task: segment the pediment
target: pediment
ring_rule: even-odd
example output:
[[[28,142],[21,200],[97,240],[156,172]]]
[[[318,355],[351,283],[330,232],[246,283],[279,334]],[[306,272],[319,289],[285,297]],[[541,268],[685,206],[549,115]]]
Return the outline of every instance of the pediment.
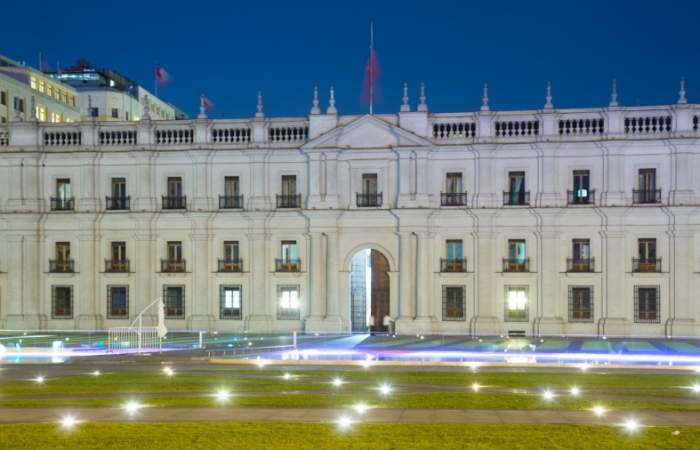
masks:
[[[338,127],[310,141],[303,146],[304,149],[325,148],[387,148],[432,146],[431,142],[415,134],[372,115],[366,115],[356,120],[343,126]]]

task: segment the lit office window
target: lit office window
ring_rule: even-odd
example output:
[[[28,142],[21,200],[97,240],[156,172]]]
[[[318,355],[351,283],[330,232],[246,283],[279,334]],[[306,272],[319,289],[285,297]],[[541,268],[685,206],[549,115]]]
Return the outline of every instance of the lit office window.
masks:
[[[506,286],[505,291],[505,320],[515,322],[524,321],[528,321],[528,288],[525,286]]]
[[[278,297],[277,320],[299,320],[300,316],[299,286],[278,286]]]

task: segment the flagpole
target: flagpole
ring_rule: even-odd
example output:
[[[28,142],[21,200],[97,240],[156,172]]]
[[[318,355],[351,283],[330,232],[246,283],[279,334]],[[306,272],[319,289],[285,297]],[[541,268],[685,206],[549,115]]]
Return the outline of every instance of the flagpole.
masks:
[[[374,71],[373,48],[374,34],[373,25],[373,21],[370,21],[370,36],[369,75],[369,114],[373,116],[373,98],[374,78],[373,69]]]

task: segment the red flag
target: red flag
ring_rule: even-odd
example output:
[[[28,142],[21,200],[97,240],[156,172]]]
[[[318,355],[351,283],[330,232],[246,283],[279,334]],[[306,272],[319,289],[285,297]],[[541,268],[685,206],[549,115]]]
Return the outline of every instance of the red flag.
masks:
[[[211,100],[204,96],[202,96],[202,107],[207,110],[211,110],[214,106],[214,104]]]
[[[164,85],[170,82],[172,78],[172,77],[163,67],[159,66],[157,66],[155,70],[155,76],[157,80],[160,85]]]

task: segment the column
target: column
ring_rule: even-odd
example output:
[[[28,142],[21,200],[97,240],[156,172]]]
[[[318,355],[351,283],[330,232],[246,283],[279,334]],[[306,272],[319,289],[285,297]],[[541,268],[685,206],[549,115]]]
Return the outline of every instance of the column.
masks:
[[[323,241],[321,232],[312,232],[310,235],[310,255],[311,259],[309,263],[310,299],[309,320],[320,320],[325,316],[325,312],[326,301],[324,288],[325,274],[325,259],[322,251]]]
[[[271,299],[267,290],[268,260],[269,259],[267,242],[270,237],[270,235],[264,231],[264,221],[253,219],[250,225],[251,229],[260,231],[248,233],[250,253],[248,259],[250,262],[251,280],[250,287],[250,314],[246,316],[246,330],[253,332],[270,332],[272,325],[272,317],[269,312]]]
[[[414,265],[412,248],[413,234],[407,231],[402,231],[398,233],[400,246],[399,251],[399,314],[396,322],[396,332],[402,334],[413,333],[414,306],[414,298],[412,290],[414,274],[413,269]]]
[[[185,311],[189,306],[188,321],[188,328],[195,330],[203,330],[212,331],[214,328],[215,317],[212,311],[212,304],[214,300],[209,291],[209,278],[212,271],[211,263],[209,255],[209,243],[212,236],[205,232],[191,234],[192,244],[192,262],[188,264],[188,269],[192,274],[193,279],[192,288],[192,294]],[[218,303],[218,296],[216,299]]]
[[[158,270],[154,264],[154,255],[152,255],[155,242],[154,238],[150,231],[149,221],[145,220],[135,222],[137,229],[133,236],[135,242],[134,249],[134,256],[132,259],[131,269],[134,273],[134,292],[130,292],[129,299],[129,312],[130,318],[133,318],[144,310],[144,308],[152,302],[158,297],[162,296],[162,292],[160,286],[155,286],[154,273]],[[144,325],[153,325],[157,323],[157,319],[156,315],[149,311],[144,317]],[[159,293],[154,295],[154,291]]]
[[[428,232],[419,232],[415,234],[416,242],[416,257],[415,262],[416,284],[416,314],[415,325],[420,332],[430,332],[432,319],[430,316],[430,307],[429,303],[431,297],[429,289],[429,278],[430,274],[429,257],[431,241]]]
[[[96,283],[96,272],[99,270],[96,259],[95,248],[99,239],[97,235],[90,232],[78,235],[78,257],[75,268],[78,273],[73,278],[75,282],[73,286],[74,292],[74,301],[73,307],[75,319],[75,327],[78,329],[93,330],[102,328],[102,317],[98,315],[97,303],[102,296],[98,295]],[[82,226],[89,227],[86,223]]]
[[[477,335],[484,333],[494,334],[500,332],[502,312],[501,294],[494,290],[494,282],[493,275],[496,269],[494,262],[496,258],[495,245],[496,234],[489,231],[478,231],[474,233],[475,245],[478,250],[474,267],[476,273],[474,279],[477,284],[474,316],[474,327],[471,332]]]

